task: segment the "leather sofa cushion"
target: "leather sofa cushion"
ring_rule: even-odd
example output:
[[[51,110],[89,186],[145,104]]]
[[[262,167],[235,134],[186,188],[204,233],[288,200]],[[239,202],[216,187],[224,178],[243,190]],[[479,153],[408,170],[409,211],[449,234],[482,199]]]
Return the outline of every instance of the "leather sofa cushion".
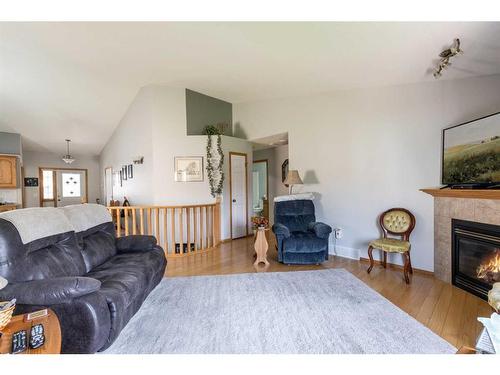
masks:
[[[43,305],[47,305],[71,302],[72,298],[77,298],[98,291],[101,284],[98,280],[86,277],[60,277],[13,284],[9,284],[6,288],[0,291],[0,300],[9,300],[15,298],[18,304]]]
[[[108,304],[111,321],[111,332],[108,340],[108,344],[112,343],[119,333],[139,308],[144,300],[150,292],[156,285],[158,281],[158,272],[163,272],[166,262],[163,251],[159,246],[148,252],[129,253],[119,254],[113,257],[87,274],[87,276],[101,281],[101,288],[99,292],[104,296]]]
[[[75,230],[84,260],[87,272],[104,262],[116,254],[115,239],[115,230],[110,213],[104,206],[95,204],[79,204],[59,208],[60,212],[69,222]]]
[[[296,231],[291,233],[291,237],[284,239],[284,248],[285,252],[307,253],[316,252],[322,252],[328,249],[328,239],[323,239],[316,236],[314,232],[308,232]]]
[[[145,252],[150,251],[157,245],[157,241],[156,237],[148,235],[128,235],[116,239],[116,246],[118,253],[131,252]]]
[[[81,249],[87,272],[104,263],[116,254],[117,250],[115,244],[115,231],[113,223],[109,222],[98,225],[87,230],[86,231],[77,233]]]
[[[124,299],[123,307],[127,307],[130,302],[140,293],[147,289],[157,270],[162,268],[165,261],[161,248],[157,247],[156,249],[148,252],[142,252],[118,254],[91,271],[85,276],[97,279],[101,282],[101,292],[105,294],[110,301],[121,302],[122,296]]]
[[[53,235],[35,240],[27,244],[23,244],[20,236],[14,225],[10,222],[6,220],[0,219],[0,274],[12,283],[22,282],[50,278],[70,276],[82,276],[86,271],[85,264],[77,243],[77,239],[73,231]]]

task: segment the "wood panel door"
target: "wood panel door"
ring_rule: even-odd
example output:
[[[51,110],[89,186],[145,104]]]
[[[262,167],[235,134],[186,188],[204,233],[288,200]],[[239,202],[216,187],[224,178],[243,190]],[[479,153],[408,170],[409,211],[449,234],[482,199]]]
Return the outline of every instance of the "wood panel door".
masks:
[[[17,156],[7,156],[3,155],[5,156],[0,156],[0,188],[17,188]]]
[[[248,235],[247,206],[247,156],[244,154],[230,152],[230,188],[231,210],[231,238],[233,239],[243,237]]]

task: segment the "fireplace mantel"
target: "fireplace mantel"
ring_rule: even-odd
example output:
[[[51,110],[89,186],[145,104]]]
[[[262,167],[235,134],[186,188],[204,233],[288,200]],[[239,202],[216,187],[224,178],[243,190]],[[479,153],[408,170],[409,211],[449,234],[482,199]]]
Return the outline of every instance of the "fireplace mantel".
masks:
[[[451,229],[452,219],[464,220],[487,224],[500,225],[500,190],[471,190],[430,188],[432,189],[421,189],[421,191],[433,196],[434,200],[434,275],[441,280],[451,283],[452,276]]]
[[[419,190],[435,197],[465,198],[481,199],[485,199],[500,200],[500,190],[496,189],[453,189],[447,188],[443,189],[435,188],[426,188]]]

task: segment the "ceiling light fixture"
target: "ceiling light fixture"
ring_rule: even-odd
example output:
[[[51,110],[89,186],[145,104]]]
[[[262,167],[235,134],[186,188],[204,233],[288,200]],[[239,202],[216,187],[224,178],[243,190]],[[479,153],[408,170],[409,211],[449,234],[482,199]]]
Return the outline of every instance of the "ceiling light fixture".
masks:
[[[460,41],[457,37],[453,43],[451,47],[442,51],[439,56],[441,57],[440,61],[435,69],[433,74],[436,79],[440,78],[442,74],[443,69],[448,68],[451,64],[450,59],[458,54],[463,54],[463,50],[460,47]]]
[[[70,164],[74,162],[75,160],[70,154],[69,142],[70,144],[71,140],[69,139],[64,140],[67,142],[67,154],[62,157],[62,159],[66,164]]]

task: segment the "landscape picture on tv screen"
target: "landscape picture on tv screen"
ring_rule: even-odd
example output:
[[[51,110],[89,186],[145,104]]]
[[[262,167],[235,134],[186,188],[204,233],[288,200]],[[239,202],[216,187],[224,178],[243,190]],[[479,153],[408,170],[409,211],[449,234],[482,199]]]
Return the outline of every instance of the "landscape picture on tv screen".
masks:
[[[496,114],[481,119],[443,130],[443,153],[442,180],[443,184],[483,184],[500,183],[500,114]]]

